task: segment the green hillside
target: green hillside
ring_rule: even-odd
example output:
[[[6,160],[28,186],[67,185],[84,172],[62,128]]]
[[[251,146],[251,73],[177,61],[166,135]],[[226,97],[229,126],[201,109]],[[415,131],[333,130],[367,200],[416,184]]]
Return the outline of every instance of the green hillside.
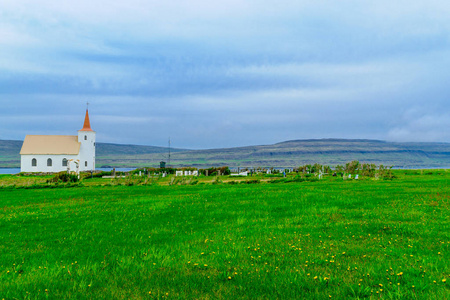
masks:
[[[225,165],[237,167],[292,167],[310,163],[318,163],[330,165],[344,164],[353,160],[358,160],[362,162],[380,164],[403,168],[431,168],[450,167],[450,143],[398,143],[374,140],[320,139],[315,140],[296,140],[267,145],[201,150],[171,149],[171,167],[188,166],[201,167]],[[167,161],[168,148],[162,147],[97,143],[97,167],[156,167],[162,159]],[[22,141],[4,141],[0,140],[0,167],[19,167],[20,163],[19,153]]]
[[[22,146],[23,141],[7,140],[0,140],[0,167],[3,168],[7,168],[20,167],[20,157],[19,153]]]

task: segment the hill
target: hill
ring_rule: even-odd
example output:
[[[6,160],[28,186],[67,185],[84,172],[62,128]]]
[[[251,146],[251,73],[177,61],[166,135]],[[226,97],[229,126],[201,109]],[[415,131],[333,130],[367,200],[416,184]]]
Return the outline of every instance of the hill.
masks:
[[[19,153],[22,146],[23,141],[7,140],[0,140],[0,167],[3,168],[9,168],[20,167],[20,157]]]
[[[292,167],[310,163],[318,163],[330,165],[344,164],[353,160],[358,160],[362,162],[380,164],[402,168],[437,168],[450,167],[450,143],[398,143],[375,140],[323,139],[297,140],[282,142],[271,145],[265,145],[201,150],[171,149],[171,166],[185,166],[204,167],[226,165],[237,167]],[[164,147],[113,144],[107,143],[97,143],[97,167],[158,167],[161,160],[167,160],[168,149]],[[19,167],[21,141],[8,141],[0,140],[0,167]]]
[[[234,148],[202,150],[183,152],[178,153],[171,158],[174,165],[181,165],[188,161],[194,166],[215,165],[246,166],[287,167],[313,163],[332,165],[344,164],[353,160],[369,163],[382,164],[402,168],[431,168],[450,167],[450,143],[397,143],[374,140],[323,139],[315,140],[298,140],[282,142],[277,144]]]

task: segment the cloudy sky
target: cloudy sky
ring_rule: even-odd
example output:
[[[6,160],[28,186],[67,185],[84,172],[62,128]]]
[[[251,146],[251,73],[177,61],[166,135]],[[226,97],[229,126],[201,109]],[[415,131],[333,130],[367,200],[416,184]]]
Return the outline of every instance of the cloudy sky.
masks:
[[[166,146],[170,136],[173,146],[197,149],[274,143],[294,139],[327,138],[365,138],[395,141],[429,141],[450,142],[450,5],[449,1],[383,0],[372,1],[236,0],[209,1],[201,0],[137,0],[117,1],[95,0],[62,1],[46,0],[0,0],[0,139],[22,140],[26,134],[75,134],[82,126],[86,101],[90,103],[91,126],[97,131],[97,141],[106,142]]]

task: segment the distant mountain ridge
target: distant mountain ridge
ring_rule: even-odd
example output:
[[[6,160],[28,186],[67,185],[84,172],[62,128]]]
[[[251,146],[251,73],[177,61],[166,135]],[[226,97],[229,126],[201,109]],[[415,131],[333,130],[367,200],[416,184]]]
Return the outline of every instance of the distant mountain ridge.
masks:
[[[353,160],[358,160],[362,162],[380,164],[402,168],[442,168],[450,167],[450,143],[422,143],[418,142],[404,143],[365,139],[310,139],[306,140],[293,140],[276,143],[277,144],[214,149],[195,150],[171,148],[171,156],[170,165],[175,167],[188,166],[200,167],[221,166],[226,165],[236,167],[293,167],[310,163],[318,163],[330,165],[344,164]],[[168,161],[168,147],[113,144],[109,143],[97,143],[96,167],[159,167],[159,161]],[[10,141],[0,140],[0,167],[20,167],[20,155],[21,141]]]
[[[97,143],[96,152],[97,150],[97,155],[101,156],[110,155],[108,154],[117,155],[123,154],[126,155],[138,154],[161,153],[167,153],[169,149],[168,147],[138,145],[122,144],[104,143]],[[189,151],[189,149],[171,148],[170,147],[170,151],[173,152]]]

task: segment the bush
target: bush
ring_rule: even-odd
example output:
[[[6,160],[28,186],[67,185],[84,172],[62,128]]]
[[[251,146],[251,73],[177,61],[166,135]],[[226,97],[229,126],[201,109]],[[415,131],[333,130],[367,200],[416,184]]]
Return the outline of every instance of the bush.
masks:
[[[220,184],[224,182],[218,178],[220,177],[216,177],[214,181],[213,180],[212,184]]]
[[[300,176],[296,176],[292,178],[285,178],[275,179],[268,182],[271,183],[285,183],[302,182],[315,182],[320,180],[317,177],[305,176],[305,178],[304,178]],[[311,174],[306,174],[309,175]]]
[[[306,178],[306,179],[299,176],[295,176],[294,178],[290,178],[285,180],[284,182],[286,183],[293,182],[298,182],[311,181],[315,181],[313,177],[309,176],[305,176]],[[308,175],[312,175],[310,174],[305,174]]]
[[[230,175],[231,173],[231,172],[228,166],[223,166],[225,167],[212,167],[208,169],[201,169],[199,170],[199,174],[206,175],[206,171],[208,171],[208,176],[217,176],[219,171],[221,176],[224,175]]]
[[[265,174],[264,177],[267,178],[279,178],[284,176],[281,174]]]
[[[65,183],[70,182],[74,183],[79,181],[78,175],[74,174],[70,174],[66,172],[59,172],[52,178],[47,180],[47,183],[54,183],[63,182]]]
[[[378,177],[382,178],[385,180],[391,180],[395,178],[395,177],[392,172],[392,166],[388,167],[386,167],[382,165],[380,165],[377,173]]]
[[[255,180],[241,181],[241,183],[246,184],[259,184],[260,182],[260,180],[256,180],[258,179]]]
[[[271,183],[285,183],[286,181],[286,179],[285,178],[282,178],[278,179],[274,179],[267,182]]]
[[[102,178],[104,176],[110,176],[112,175],[112,171],[102,171],[100,172],[95,172],[93,175],[94,178]]]

